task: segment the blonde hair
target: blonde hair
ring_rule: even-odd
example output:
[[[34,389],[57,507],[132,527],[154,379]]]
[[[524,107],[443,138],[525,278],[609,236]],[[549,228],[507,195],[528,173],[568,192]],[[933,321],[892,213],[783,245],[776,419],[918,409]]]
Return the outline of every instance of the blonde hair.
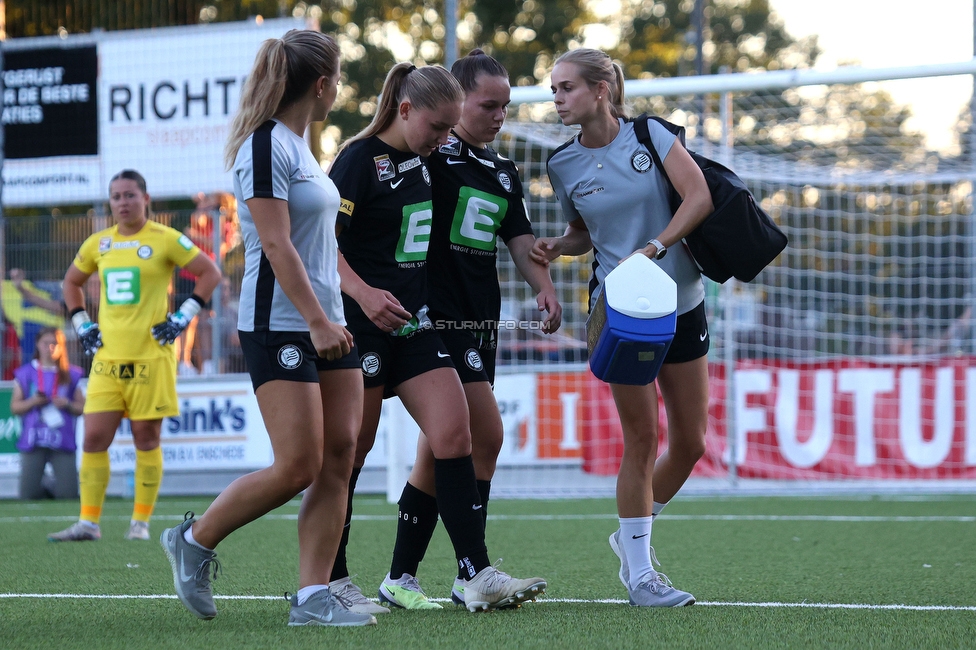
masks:
[[[232,167],[242,144],[258,127],[280,111],[302,98],[316,80],[323,76],[331,79],[339,67],[339,47],[332,37],[315,31],[292,29],[279,39],[269,39],[263,42],[256,56],[254,64],[245,84],[240,101],[240,107],[233,121],[225,150],[225,163],[227,170]]]
[[[612,60],[609,55],[599,50],[588,48],[579,48],[565,53],[556,59],[556,63],[571,63],[576,65],[581,77],[589,86],[595,86],[601,81],[606,83],[609,89],[609,102],[611,114],[615,117],[627,118],[627,112],[624,102],[624,77],[621,67]]]
[[[419,68],[409,63],[399,63],[392,68],[384,81],[376,113],[368,126],[343,144],[340,151],[357,141],[369,138],[385,131],[392,125],[398,113],[400,103],[408,99],[414,108],[430,110],[448,102],[459,103],[464,100],[464,91],[455,77],[442,66],[430,65]]]

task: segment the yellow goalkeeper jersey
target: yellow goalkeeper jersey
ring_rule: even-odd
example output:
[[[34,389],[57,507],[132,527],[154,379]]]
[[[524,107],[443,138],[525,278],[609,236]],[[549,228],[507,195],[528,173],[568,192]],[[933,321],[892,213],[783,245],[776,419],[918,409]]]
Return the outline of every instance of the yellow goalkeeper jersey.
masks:
[[[102,333],[103,343],[96,356],[104,360],[123,361],[151,359],[175,354],[173,346],[161,346],[151,335],[152,326],[165,320],[169,308],[168,291],[174,268],[188,264],[200,251],[188,237],[169,227],[149,220],[138,233],[128,236],[119,234],[117,225],[93,234],[82,244],[74,260],[74,265],[89,276],[97,271],[100,282],[100,300],[97,320]]]

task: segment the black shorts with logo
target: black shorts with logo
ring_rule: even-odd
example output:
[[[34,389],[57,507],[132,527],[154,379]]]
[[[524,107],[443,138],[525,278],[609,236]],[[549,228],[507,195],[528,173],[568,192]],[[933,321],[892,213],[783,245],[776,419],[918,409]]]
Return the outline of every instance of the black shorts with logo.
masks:
[[[384,398],[393,397],[396,385],[432,370],[444,367],[453,368],[452,358],[437,332],[431,329],[423,329],[404,337],[396,337],[383,333],[364,333],[354,334],[360,354],[360,364],[366,389],[385,386]]]
[[[488,381],[492,386],[495,378],[497,343],[497,335],[495,331],[488,332],[471,330],[443,329],[438,332],[452,359],[456,368],[462,384]]]
[[[274,332],[270,331],[252,332],[239,331],[241,347],[254,389],[271,380],[280,380],[313,383],[319,383],[318,372],[359,367],[359,354],[355,342],[350,352],[339,359],[331,361],[318,356],[308,332]]]
[[[688,362],[705,356],[709,350],[710,342],[705,311],[705,305],[704,301],[695,308],[677,317],[676,332],[663,363],[670,364]]]

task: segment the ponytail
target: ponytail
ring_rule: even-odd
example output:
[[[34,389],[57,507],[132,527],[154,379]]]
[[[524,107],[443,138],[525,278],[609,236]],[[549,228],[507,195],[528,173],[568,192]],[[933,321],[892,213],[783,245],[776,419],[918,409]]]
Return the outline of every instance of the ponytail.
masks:
[[[340,152],[355,142],[369,138],[384,132],[392,126],[398,114],[400,103],[408,99],[414,108],[431,110],[447,102],[460,103],[464,98],[464,92],[460,84],[445,68],[435,65],[424,66],[419,68],[409,63],[398,63],[392,67],[384,82],[375,115],[367,127],[343,143]]]
[[[334,39],[330,36],[309,30],[291,30],[279,39],[268,39],[262,43],[242,92],[239,109],[233,120],[225,150],[225,167],[229,170],[233,165],[241,145],[258,127],[280,111],[302,98],[316,80],[322,76],[332,78],[339,66],[339,49]]]

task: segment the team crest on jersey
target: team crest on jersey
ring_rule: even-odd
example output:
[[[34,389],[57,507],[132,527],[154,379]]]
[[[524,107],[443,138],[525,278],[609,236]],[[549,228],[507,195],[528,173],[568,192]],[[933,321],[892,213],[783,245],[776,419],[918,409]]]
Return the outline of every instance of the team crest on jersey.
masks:
[[[424,164],[422,167],[422,175],[424,180],[427,184],[429,187],[431,184],[431,178],[428,170],[426,166]]]
[[[464,357],[466,365],[471,369],[477,372],[483,370],[483,364],[482,359],[478,351],[474,348],[470,348],[465,353]]]
[[[369,352],[361,357],[361,366],[364,376],[372,378],[378,375],[381,367],[381,360],[378,354],[374,352]]]
[[[420,157],[416,155],[416,157],[399,164],[397,168],[399,173],[403,173],[420,165],[421,164]]]
[[[394,178],[396,175],[396,170],[394,164],[390,159],[389,155],[386,154],[374,157],[374,162],[379,182],[382,182]]]
[[[100,254],[105,254],[111,249],[112,239],[111,237],[103,237],[99,239],[98,249]]]
[[[460,154],[461,148],[460,140],[455,136],[449,134],[447,144],[441,145],[438,149],[439,152],[443,154],[456,156]]]
[[[284,368],[288,370],[292,370],[300,366],[303,358],[302,352],[293,344],[286,344],[280,348],[277,357],[279,364]]]
[[[513,184],[511,176],[507,172],[503,171],[499,171],[497,174],[497,178],[500,183],[504,189],[508,192],[512,191]]]
[[[633,169],[639,173],[645,173],[651,168],[652,160],[649,154],[643,150],[639,150],[632,155],[631,162]]]
[[[151,258],[153,251],[151,247],[147,245],[143,245],[138,248],[137,254],[140,259],[147,260]]]

